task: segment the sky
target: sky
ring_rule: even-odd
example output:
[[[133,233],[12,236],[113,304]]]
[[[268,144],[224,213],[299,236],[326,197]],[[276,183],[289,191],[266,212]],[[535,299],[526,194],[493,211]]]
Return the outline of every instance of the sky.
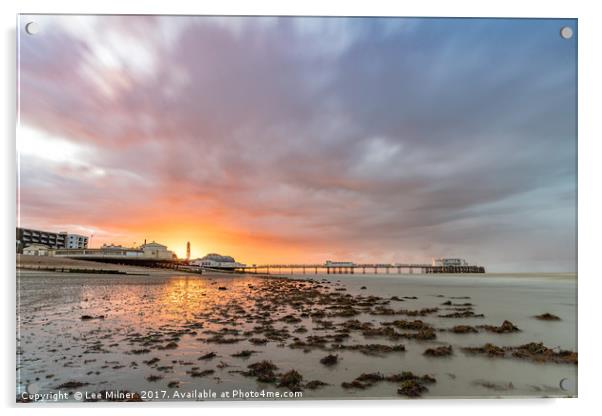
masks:
[[[576,103],[576,20],[144,16],[21,16],[19,32],[18,223],[24,227],[91,235],[90,247],[111,243],[131,246],[154,240],[165,244],[183,258],[188,240],[195,258],[215,251],[249,264],[334,261],[430,263],[433,257],[460,257],[498,272],[571,272],[576,270],[576,184],[577,166]],[[567,41],[558,34],[564,25],[572,26],[575,36]],[[35,20],[40,32],[27,36],[23,24]]]

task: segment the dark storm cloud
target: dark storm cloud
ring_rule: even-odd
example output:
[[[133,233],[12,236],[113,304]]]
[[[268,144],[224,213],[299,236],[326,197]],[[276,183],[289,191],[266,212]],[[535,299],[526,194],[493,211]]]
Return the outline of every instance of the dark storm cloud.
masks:
[[[498,270],[573,270],[575,266],[576,81],[574,41],[561,40],[557,30],[568,21],[542,20],[207,18],[132,18],[103,17],[93,20],[98,35],[79,38],[61,22],[48,18],[54,30],[42,37],[23,40],[21,47],[21,116],[25,125],[86,147],[77,169],[93,172],[72,180],[66,170],[74,161],[41,161],[40,155],[23,155],[23,217],[33,222],[72,215],[90,228],[116,206],[114,196],[127,194],[127,213],[151,202],[177,216],[216,214],[239,232],[298,246],[313,261],[326,254],[362,260],[424,261],[433,256],[460,255]],[[44,206],[44,193],[58,194],[63,204]],[[138,214],[152,218],[152,211],[141,209]]]

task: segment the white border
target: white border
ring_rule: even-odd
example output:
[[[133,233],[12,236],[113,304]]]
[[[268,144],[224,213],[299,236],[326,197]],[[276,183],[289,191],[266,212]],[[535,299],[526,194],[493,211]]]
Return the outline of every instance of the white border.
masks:
[[[121,0],[84,1],[70,0],[23,0],[12,2],[0,1],[3,41],[1,72],[4,92],[0,112],[4,126],[2,176],[4,194],[1,221],[2,246],[0,252],[4,273],[0,276],[3,283],[4,338],[0,345],[2,350],[1,385],[2,404],[12,414],[20,410],[32,411],[32,406],[16,408],[14,403],[15,311],[14,253],[15,204],[15,86],[16,82],[15,59],[15,35],[16,13],[117,13],[140,14],[235,14],[370,15],[431,16],[544,17],[566,17],[579,19],[579,299],[579,345],[579,399],[520,400],[430,400],[397,402],[375,401],[287,402],[267,403],[182,403],[177,412],[200,414],[213,411],[252,414],[306,414],[310,412],[343,410],[345,415],[364,414],[374,409],[384,414],[417,411],[423,414],[474,414],[503,415],[524,411],[564,416],[594,409],[600,381],[600,360],[594,336],[600,332],[596,305],[602,295],[596,252],[602,212],[600,176],[600,98],[602,94],[600,83],[602,68],[600,60],[601,18],[593,1],[559,1],[529,2],[524,0],[488,1],[454,0],[404,2],[400,1],[310,0],[297,1],[259,0],[226,0],[211,2],[193,2],[189,0],[150,0],[125,2]],[[155,404],[136,407],[111,406],[85,407],[85,412],[91,414],[125,414],[129,413],[162,414],[168,406]],[[83,407],[62,408],[51,406],[40,409],[45,415],[82,414]]]

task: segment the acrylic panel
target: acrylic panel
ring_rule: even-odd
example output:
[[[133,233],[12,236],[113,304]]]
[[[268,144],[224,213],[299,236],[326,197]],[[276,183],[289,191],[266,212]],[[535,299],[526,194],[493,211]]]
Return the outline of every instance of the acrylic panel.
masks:
[[[44,15],[18,15],[18,122],[17,129],[18,203],[16,236],[17,320],[16,392],[17,402],[491,398],[577,396],[577,105],[577,19],[355,17]]]

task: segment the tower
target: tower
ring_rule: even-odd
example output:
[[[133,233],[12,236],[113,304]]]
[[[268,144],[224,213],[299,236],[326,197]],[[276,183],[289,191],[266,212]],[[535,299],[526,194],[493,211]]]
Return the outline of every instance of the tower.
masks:
[[[190,247],[190,243],[188,240],[186,247],[186,260],[189,260],[190,258],[190,253],[191,255],[190,249],[191,251]]]

